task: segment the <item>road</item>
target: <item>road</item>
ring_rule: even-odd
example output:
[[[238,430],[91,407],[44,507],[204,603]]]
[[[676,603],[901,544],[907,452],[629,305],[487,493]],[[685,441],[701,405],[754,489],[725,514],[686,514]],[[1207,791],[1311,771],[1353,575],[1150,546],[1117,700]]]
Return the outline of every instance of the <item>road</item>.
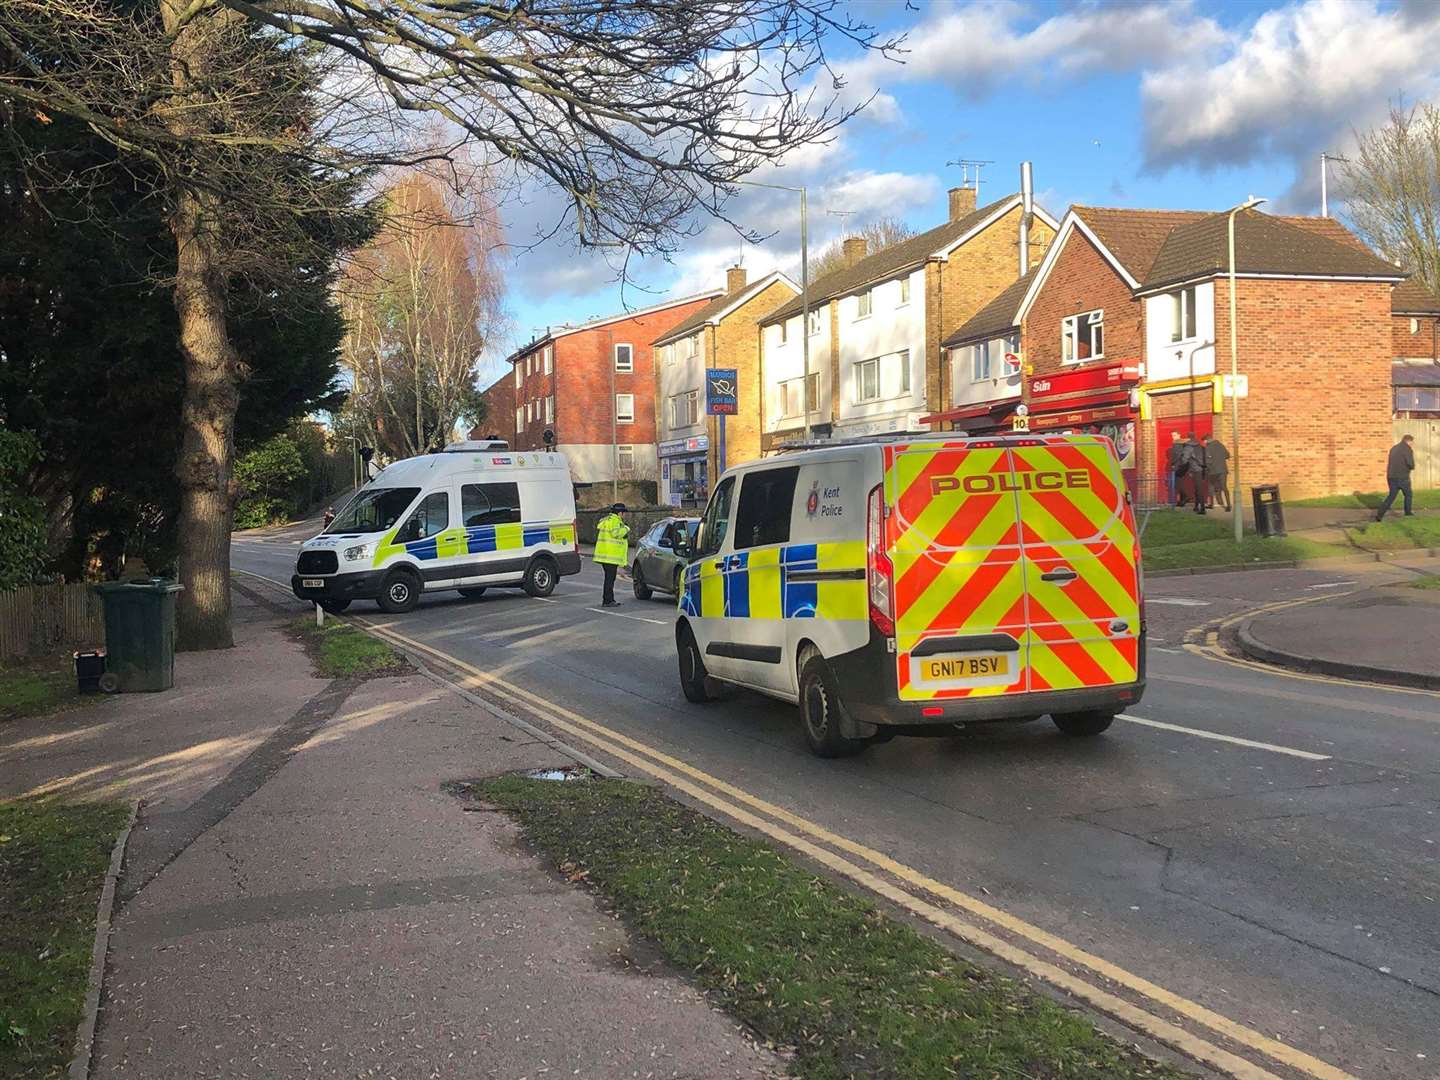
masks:
[[[1094,982],[1282,1076],[1440,1077],[1440,696],[1291,676],[1183,649],[1186,628],[1265,603],[1337,589],[1386,570],[1367,565],[1336,572],[1281,570],[1154,580],[1148,590],[1151,648],[1146,699],[1099,740],[1071,740],[1046,723],[976,729],[948,738],[894,740],[850,761],[820,761],[806,752],[794,708],[746,692],[704,707],[685,703],[677,681],[670,602],[628,600],[618,611],[599,610],[599,573],[588,561],[581,577],[565,579],[547,602],[502,589],[475,601],[438,593],[406,617],[383,616],[366,603],[351,612],[537,696],[819,827],[813,832],[896,861],[930,884],[951,887],[1005,914],[1067,972],[1096,957],[1124,971]],[[296,549],[292,538],[236,540],[234,567],[287,583]],[[1212,1012],[1250,1033],[1190,1022]]]

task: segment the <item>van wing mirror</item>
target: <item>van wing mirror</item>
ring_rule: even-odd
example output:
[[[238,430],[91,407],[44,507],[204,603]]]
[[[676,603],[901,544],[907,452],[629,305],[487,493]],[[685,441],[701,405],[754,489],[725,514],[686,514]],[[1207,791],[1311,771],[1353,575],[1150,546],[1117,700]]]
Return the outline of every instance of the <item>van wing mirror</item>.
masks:
[[[673,551],[678,555],[688,557],[691,553],[691,548],[688,531],[687,529],[681,528],[674,531],[673,546]]]

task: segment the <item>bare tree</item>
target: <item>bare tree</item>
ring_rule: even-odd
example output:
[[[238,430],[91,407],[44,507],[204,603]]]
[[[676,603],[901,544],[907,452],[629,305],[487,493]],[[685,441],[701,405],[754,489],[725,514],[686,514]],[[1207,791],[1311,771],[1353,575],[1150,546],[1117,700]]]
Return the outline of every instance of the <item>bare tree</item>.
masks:
[[[898,219],[891,217],[882,217],[867,224],[851,236],[863,237],[867,242],[867,254],[874,254],[910,238],[915,234],[913,229]],[[820,252],[810,263],[810,273],[813,281],[844,267],[843,239],[837,239]]]
[[[165,0],[5,0],[0,5],[0,92],[26,124],[58,111],[79,119],[113,143],[122,159],[159,175],[179,260],[173,288],[187,364],[182,461],[180,636],[188,648],[229,645],[229,536],[233,495],[233,422],[243,365],[227,335],[224,289],[247,255],[264,259],[268,228],[287,236],[306,216],[326,209],[266,177],[302,165],[329,170],[445,156],[450,146],[408,147],[392,133],[398,113],[441,119],[457,141],[482,147],[492,165],[508,164],[519,182],[547,181],[564,192],[581,239],[639,253],[674,251],[701,211],[722,216],[735,181],[797,146],[822,139],[848,115],[826,84],[826,43],[837,38],[864,49],[896,46],[847,16],[837,0]],[[269,70],[246,59],[264,29],[273,66],[306,61],[328,65],[332,107],[287,122]]]
[[[1440,108],[1427,103],[1408,108],[1393,104],[1387,123],[1357,136],[1358,148],[1355,158],[1344,166],[1348,214],[1359,233],[1382,255],[1413,273],[1431,292],[1440,293]]]

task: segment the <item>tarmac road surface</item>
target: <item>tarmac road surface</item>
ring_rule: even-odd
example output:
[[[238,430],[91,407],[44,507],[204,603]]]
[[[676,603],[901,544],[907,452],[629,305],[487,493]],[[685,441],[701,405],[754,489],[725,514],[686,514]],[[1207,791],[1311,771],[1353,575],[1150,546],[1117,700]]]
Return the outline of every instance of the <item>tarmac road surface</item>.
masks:
[[[355,603],[353,613],[595,722],[970,896],[1180,997],[1175,1011],[1209,1010],[1295,1051],[1281,1060],[1211,1030],[1203,1034],[1281,1076],[1440,1077],[1440,696],[1291,676],[1197,654],[1181,645],[1187,628],[1258,605],[1376,581],[1391,570],[1371,565],[1334,571],[1279,570],[1152,580],[1147,591],[1150,626],[1149,688],[1143,701],[1099,739],[1069,739],[1047,722],[982,728],[945,738],[897,739],[850,760],[824,761],[806,752],[795,708],[747,692],[703,707],[684,702],[675,672],[673,599],[662,597],[601,611],[599,570],[586,560],[581,576],[565,579],[547,602],[502,589],[468,601],[451,592],[429,596],[409,616],[383,616],[369,603]],[[236,539],[233,566],[288,585],[297,546],[285,539]]]

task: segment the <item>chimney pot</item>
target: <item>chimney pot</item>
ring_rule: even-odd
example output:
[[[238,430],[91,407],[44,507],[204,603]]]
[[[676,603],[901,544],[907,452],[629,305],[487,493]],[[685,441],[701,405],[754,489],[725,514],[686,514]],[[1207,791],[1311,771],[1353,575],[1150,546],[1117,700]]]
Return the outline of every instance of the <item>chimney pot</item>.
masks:
[[[728,295],[732,295],[744,289],[747,283],[747,273],[744,267],[738,266],[726,269],[726,291]]]
[[[972,187],[957,187],[949,190],[949,221],[957,221],[976,210],[976,190]]]
[[[856,236],[843,239],[842,254],[844,265],[848,268],[867,256],[868,252],[868,240],[863,236]]]

